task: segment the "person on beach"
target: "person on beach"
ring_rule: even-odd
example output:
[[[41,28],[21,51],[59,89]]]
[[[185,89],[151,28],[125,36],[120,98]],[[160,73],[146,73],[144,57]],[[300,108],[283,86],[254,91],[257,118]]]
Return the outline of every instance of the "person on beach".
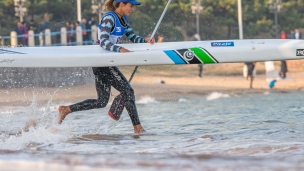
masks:
[[[145,132],[145,131],[141,125],[138,114],[135,102],[135,98],[134,91],[129,82],[118,68],[119,67],[93,67],[93,72],[95,76],[95,84],[97,92],[98,98],[96,99],[88,99],[84,101],[71,105],[67,106],[59,106],[58,111],[58,124],[61,124],[67,115],[74,112],[105,107],[109,100],[110,95],[111,87],[112,86],[120,92],[123,97],[124,104],[132,121],[134,129],[134,133],[138,133],[137,134]],[[99,31],[98,35],[100,46],[105,49],[110,51],[123,53],[124,52],[132,52],[127,49],[123,47],[117,45],[120,41],[121,37],[125,34],[132,42],[137,43],[147,43],[154,44],[156,39],[145,38],[135,35],[133,31],[128,22],[127,18],[134,10],[134,5],[140,5],[140,3],[135,0],[107,0],[104,6],[108,12],[105,13],[98,27]],[[109,113],[110,117],[113,119],[116,118]]]
[[[247,81],[249,78],[250,83],[249,88],[252,89],[253,87],[253,83],[255,72],[255,62],[246,62],[244,63],[247,69],[246,71],[248,72],[243,75],[247,75],[246,76]]]
[[[285,79],[286,78],[286,74],[288,71],[287,64],[285,60],[282,60],[281,62],[281,66],[280,73],[279,74],[282,79]]]
[[[270,89],[273,89],[275,86],[276,80],[271,80],[269,84]]]

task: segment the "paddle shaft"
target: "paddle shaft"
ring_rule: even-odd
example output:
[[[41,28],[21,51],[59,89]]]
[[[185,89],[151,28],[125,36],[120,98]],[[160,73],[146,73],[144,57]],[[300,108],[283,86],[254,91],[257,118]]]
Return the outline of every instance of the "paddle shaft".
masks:
[[[156,33],[157,30],[166,12],[172,0],[169,0],[160,18],[159,19],[159,20],[153,32],[152,33],[151,37],[150,38],[151,41],[152,39]],[[138,67],[137,65],[134,69],[134,71],[133,71],[129,80],[130,83],[133,78],[138,68]]]
[[[150,40],[153,38],[162,20],[168,8],[170,3],[171,3],[172,0],[169,0],[160,18],[153,32],[152,33],[151,38],[150,36]]]
[[[133,78],[139,66],[136,66],[129,79],[129,81],[130,83]]]

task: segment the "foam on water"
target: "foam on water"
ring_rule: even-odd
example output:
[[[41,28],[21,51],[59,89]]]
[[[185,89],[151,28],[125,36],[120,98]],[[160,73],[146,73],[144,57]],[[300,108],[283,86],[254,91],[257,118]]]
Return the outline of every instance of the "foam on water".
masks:
[[[62,127],[52,126],[47,128],[42,126],[37,126],[36,128],[32,127],[29,128],[28,131],[22,131],[15,135],[11,135],[7,134],[5,135],[1,134],[0,137],[1,135],[0,149],[13,150],[19,150],[28,149],[39,148],[43,146],[52,145],[68,140],[70,138],[73,128],[69,127]]]
[[[180,98],[179,100],[178,98],[178,102],[186,102],[188,100],[184,98]]]
[[[12,114],[22,112],[24,110],[24,106],[2,106],[0,112],[0,114],[6,115],[7,114]]]
[[[148,96],[144,96],[142,97],[137,101],[135,102],[138,104],[148,104],[153,103],[157,103],[159,102],[155,100],[155,98]]]
[[[214,100],[222,98],[226,98],[230,97],[230,95],[216,92],[214,92],[210,94],[205,98],[208,100]]]

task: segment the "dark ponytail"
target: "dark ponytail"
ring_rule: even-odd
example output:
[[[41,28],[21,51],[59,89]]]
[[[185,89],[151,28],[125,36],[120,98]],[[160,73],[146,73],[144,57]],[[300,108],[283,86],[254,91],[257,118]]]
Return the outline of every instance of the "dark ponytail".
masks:
[[[107,11],[115,11],[116,9],[117,8],[118,8],[120,3],[128,4],[127,3],[129,2],[120,2],[118,3],[114,0],[108,0],[104,5],[104,9]]]
[[[119,7],[119,3],[118,3],[114,0],[106,0],[108,1],[104,4],[104,9],[105,7],[106,11],[115,11],[115,9]]]

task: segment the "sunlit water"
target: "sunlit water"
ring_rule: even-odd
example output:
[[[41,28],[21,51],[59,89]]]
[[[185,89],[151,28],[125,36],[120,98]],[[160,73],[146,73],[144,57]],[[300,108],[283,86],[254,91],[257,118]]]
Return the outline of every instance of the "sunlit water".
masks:
[[[107,115],[108,108],[80,112],[69,115],[60,126],[56,124],[57,112],[55,108],[59,104],[54,104],[51,100],[45,104],[38,104],[33,96],[32,106],[11,106],[1,107],[0,115],[1,119],[0,134],[0,170],[100,170],[100,168],[107,170],[213,170],[221,171],[249,170],[275,170],[279,171],[294,170],[304,170],[304,108],[303,104],[304,98],[304,91],[298,91],[278,92],[274,91],[257,94],[251,94],[231,95],[214,92],[206,96],[188,98],[183,98],[168,102],[159,102],[149,96],[141,97],[137,99],[141,122],[148,133],[141,135],[134,135],[130,119],[125,111],[120,122],[113,122]]]

